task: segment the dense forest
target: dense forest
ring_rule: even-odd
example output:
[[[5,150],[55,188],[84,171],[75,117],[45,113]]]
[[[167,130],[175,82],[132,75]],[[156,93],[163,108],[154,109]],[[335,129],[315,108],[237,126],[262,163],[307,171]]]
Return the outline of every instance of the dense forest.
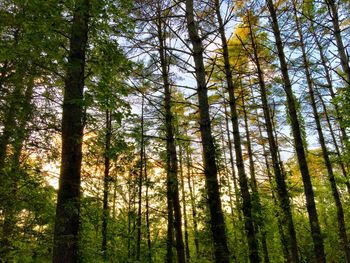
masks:
[[[230,263],[319,262],[350,263],[350,66],[350,2],[345,0],[41,0],[0,0],[0,262],[39,263],[103,262]]]

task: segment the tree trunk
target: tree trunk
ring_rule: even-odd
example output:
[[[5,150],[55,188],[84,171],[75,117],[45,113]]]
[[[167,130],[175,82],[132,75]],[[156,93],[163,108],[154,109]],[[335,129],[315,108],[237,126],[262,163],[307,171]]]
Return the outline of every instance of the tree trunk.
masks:
[[[90,4],[90,0],[77,0],[73,16],[70,40],[70,48],[65,83],[62,120],[62,151],[61,168],[57,201],[55,226],[54,235],[53,262],[58,263],[62,262],[69,263],[78,261],[78,240],[80,197],[81,169],[83,129],[83,96],[84,80],[85,58],[88,35],[88,25]]]
[[[165,117],[166,139],[166,147],[167,155],[166,159],[167,167],[167,198],[171,200],[174,214],[173,226],[168,227],[174,227],[175,231],[177,256],[178,263],[185,263],[185,252],[182,233],[182,221],[178,182],[178,164],[175,141],[174,134],[172,106],[171,90],[169,79],[169,74],[168,70],[169,64],[169,59],[167,59],[165,38],[166,32],[163,25],[164,23],[161,18],[162,14],[159,5],[158,8],[158,19],[157,24],[159,47],[160,66],[164,88],[164,99]]]
[[[294,145],[303,182],[305,196],[306,198],[306,204],[309,217],[309,220],[314,247],[314,251],[315,257],[319,263],[326,262],[326,259],[324,250],[323,239],[319,223],[314,196],[309,170],[306,158],[300,126],[298,118],[294,96],[291,83],[289,76],[288,69],[283,47],[276,11],[272,0],[266,0],[272,21],[272,28],[274,33],[278,55],[279,58],[284,85],[284,89],[286,93],[288,109],[294,141]]]
[[[287,260],[291,262],[297,263],[299,262],[297,246],[297,242],[295,230],[292,215],[289,198],[288,192],[285,180],[282,172],[280,166],[278,155],[278,146],[273,131],[272,121],[271,114],[268,103],[267,92],[264,78],[264,74],[263,70],[261,66],[260,59],[258,52],[258,47],[256,42],[256,38],[254,34],[254,30],[250,18],[250,14],[248,14],[248,18],[249,32],[253,50],[254,63],[255,63],[257,70],[262,105],[266,129],[268,137],[269,146],[272,162],[277,190],[278,199],[280,208],[282,213],[282,221],[286,223],[288,228],[288,246],[289,246],[288,250],[290,253]]]
[[[332,138],[332,141],[334,145],[336,152],[337,158],[337,162],[338,162],[342,172],[342,174],[345,179],[345,186],[346,184],[348,194],[350,194],[350,185],[347,171],[346,170],[345,165],[343,161],[339,146],[335,136],[335,134],[328,112],[327,106],[326,106],[324,101],[322,95],[317,92],[317,88],[316,91],[318,94],[319,99],[322,105],[325,117],[327,122],[328,128]]]
[[[189,238],[188,235],[188,223],[187,214],[186,201],[186,197],[183,169],[183,157],[182,152],[183,150],[181,145],[179,145],[179,156],[180,174],[181,184],[182,200],[183,208],[184,226],[185,246],[186,258],[186,262],[189,262],[190,260]]]
[[[142,95],[141,116],[141,132],[140,153],[140,168],[138,182],[138,210],[136,226],[137,230],[136,252],[136,261],[140,261],[141,240],[141,236],[142,216],[142,183],[143,179],[144,161],[144,109],[144,98]]]
[[[199,258],[199,239],[198,228],[197,215],[196,204],[194,187],[194,183],[193,182],[193,187],[191,183],[192,171],[192,160],[189,148],[189,146],[188,146],[186,151],[187,167],[187,180],[190,196],[191,207],[192,213],[193,227],[194,235],[194,239],[196,254],[197,258]]]
[[[101,250],[103,257],[106,262],[107,259],[107,230],[109,213],[108,198],[109,191],[110,173],[110,146],[112,133],[111,135],[111,124],[112,124],[110,111],[107,109],[105,114],[106,120],[105,142],[104,165],[104,176],[103,199],[103,204],[102,227],[102,243]]]
[[[328,7],[329,14],[331,18],[333,26],[335,39],[336,39],[336,44],[338,51],[338,53],[342,68],[345,74],[345,81],[347,86],[349,87],[350,85],[350,73],[349,58],[346,52],[346,48],[344,46],[341,34],[341,32],[338,14],[338,8],[335,0],[325,0],[326,3]]]
[[[338,190],[336,184],[332,166],[329,156],[329,154],[324,137],[321,123],[317,108],[314,91],[311,73],[305,45],[304,38],[299,19],[297,13],[296,9],[295,0],[293,0],[294,13],[296,24],[297,31],[299,36],[299,41],[302,52],[303,64],[304,69],[308,87],[309,91],[310,99],[319,139],[325,164],[327,171],[332,193],[336,206],[337,210],[337,214],[339,234],[339,238],[341,239],[347,262],[350,262],[350,248],[348,243],[348,239],[346,231],[343,209]]]
[[[257,179],[256,181],[255,172],[254,159],[251,144],[250,132],[248,127],[248,118],[246,110],[245,99],[242,91],[241,97],[242,103],[242,109],[244,117],[245,128],[246,136],[246,146],[249,160],[249,164],[252,194],[253,207],[254,207],[256,211],[257,218],[254,219],[256,227],[256,232],[261,231],[261,242],[263,250],[264,262],[266,263],[270,262],[266,240],[266,233],[262,211],[262,207],[258,190]],[[241,88],[243,91],[243,86],[241,84]]]
[[[146,221],[147,235],[147,239],[148,257],[148,262],[151,263],[152,261],[151,239],[150,230],[149,208],[149,185],[147,169],[147,161],[146,148],[145,146],[144,153],[144,157],[145,167],[144,174],[146,186],[145,200],[146,204]]]
[[[260,262],[260,259],[258,251],[258,243],[254,227],[252,212],[252,208],[251,195],[250,197],[248,182],[245,170],[241,146],[241,141],[239,128],[238,117],[235,94],[234,93],[235,89],[232,77],[231,68],[228,49],[227,41],[225,33],[224,24],[221,16],[220,5],[219,0],[215,0],[215,10],[217,18],[219,24],[219,28],[218,28],[221,38],[224,63],[225,68],[224,69],[228,92],[229,94],[229,101],[231,112],[231,118],[233,130],[234,143],[236,158],[236,164],[238,172],[240,188],[243,201],[242,208],[244,217],[247,240],[248,240],[249,253],[249,257],[251,262]]]
[[[205,69],[203,58],[204,49],[202,44],[202,40],[199,35],[194,16],[193,0],[186,0],[186,20],[189,36],[193,49],[193,56],[195,67],[195,73],[197,84],[197,91],[199,106],[200,129],[203,149],[203,161],[206,184],[210,214],[210,225],[214,243],[215,259],[217,263],[226,263],[230,262],[229,256],[230,256],[227,244],[227,239],[224,219],[220,197],[217,174],[217,169],[214,143],[211,131],[211,124],[209,111],[208,94]]]
[[[347,135],[345,127],[344,127],[342,115],[341,115],[338,103],[335,100],[336,95],[334,91],[333,85],[330,72],[329,70],[329,66],[327,64],[327,59],[324,53],[324,49],[321,43],[320,43],[318,34],[315,31],[315,27],[313,22],[311,19],[311,23],[310,30],[315,40],[315,41],[321,61],[321,64],[324,70],[325,75],[325,79],[327,83],[327,87],[330,93],[332,99],[332,103],[334,107],[335,111],[336,118],[340,128],[342,136],[342,142],[347,141],[348,139],[348,135]]]

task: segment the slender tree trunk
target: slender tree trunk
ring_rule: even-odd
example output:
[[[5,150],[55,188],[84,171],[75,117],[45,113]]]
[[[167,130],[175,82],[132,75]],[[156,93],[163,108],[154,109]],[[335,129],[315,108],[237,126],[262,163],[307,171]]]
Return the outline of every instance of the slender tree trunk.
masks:
[[[229,256],[230,256],[227,244],[227,239],[224,219],[220,197],[217,174],[217,169],[214,143],[211,131],[211,124],[209,111],[208,94],[205,69],[203,58],[204,49],[203,47],[202,40],[199,35],[194,16],[193,0],[185,0],[186,12],[186,22],[190,40],[192,44],[193,52],[193,56],[195,67],[195,73],[197,84],[197,91],[199,106],[200,129],[203,149],[203,158],[204,170],[206,181],[206,186],[208,198],[208,202],[210,213],[210,220],[211,230],[214,242],[215,260],[218,263],[226,263],[230,262]]]
[[[104,176],[103,199],[103,204],[102,227],[102,243],[101,250],[103,257],[106,262],[107,259],[107,233],[109,210],[108,201],[109,203],[108,196],[109,192],[110,172],[110,156],[111,132],[111,124],[112,124],[110,111],[107,109],[105,113],[106,121],[105,142],[104,165]]]
[[[145,145],[144,153],[144,157],[145,167],[144,174],[146,186],[145,200],[146,204],[146,220],[147,238],[148,257],[148,262],[150,263],[152,262],[152,258],[151,239],[150,225],[149,210],[149,182],[148,175],[147,170],[148,172],[147,166],[147,162],[146,147]]]
[[[311,73],[304,40],[304,36],[301,27],[300,21],[298,17],[296,9],[295,0],[293,0],[294,12],[296,26],[299,37],[300,46],[302,51],[303,65],[307,82],[310,98],[312,108],[319,140],[321,147],[324,160],[327,171],[333,197],[336,205],[337,211],[338,226],[339,232],[339,237],[342,242],[344,251],[346,256],[347,262],[350,262],[350,249],[347,236],[345,224],[344,215],[343,209],[338,190],[336,184],[332,166],[329,156],[329,154],[324,137],[321,123],[317,108],[314,91]]]
[[[227,136],[229,152],[231,170],[232,172],[232,178],[234,186],[235,195],[236,203],[236,209],[238,213],[238,217],[239,221],[242,221],[241,208],[241,203],[239,189],[238,189],[236,173],[234,165],[233,149],[231,139],[231,135],[229,124],[229,118],[227,109],[225,95],[224,98],[225,99],[224,106],[225,120]]]
[[[7,136],[5,130],[3,135],[3,139],[7,140],[5,148],[2,165],[1,169],[5,168],[5,158],[9,157],[8,167],[10,168],[10,173],[7,175],[0,173],[1,179],[1,187],[4,187],[3,192],[4,196],[2,198],[6,200],[4,204],[1,204],[3,210],[2,213],[4,219],[2,229],[0,256],[8,263],[12,259],[7,257],[11,255],[11,250],[13,250],[13,243],[17,220],[18,209],[16,205],[18,201],[17,193],[18,189],[18,175],[20,172],[20,160],[22,153],[23,145],[25,140],[28,136],[28,132],[27,125],[32,116],[33,109],[32,100],[34,84],[34,76],[31,76],[25,89],[25,79],[21,79],[21,84],[17,84],[15,88],[15,92],[11,95],[12,99],[9,109],[13,111],[12,113],[8,112],[8,115],[12,117],[11,122],[14,124],[7,123],[11,129],[11,136]],[[12,137],[13,141],[11,142],[12,148],[12,154],[7,157],[6,150],[7,144],[10,144],[9,138]],[[34,75],[34,70],[30,73]]]
[[[286,93],[289,116],[291,121],[292,131],[294,139],[294,145],[296,152],[300,170],[302,177],[307,208],[312,237],[314,245],[314,251],[315,257],[319,263],[326,262],[326,259],[324,250],[323,239],[319,223],[311,180],[303,143],[299,121],[298,119],[295,101],[291,83],[289,76],[288,69],[283,47],[276,11],[272,0],[267,0],[268,9],[269,9],[272,21],[272,28],[274,33],[281,69],[282,76],[284,84],[284,89]]]
[[[227,41],[225,33],[224,24],[221,15],[220,4],[219,0],[215,0],[215,10],[219,26],[218,30],[221,37],[222,46],[223,52],[225,78],[226,78],[228,92],[229,94],[229,100],[231,112],[231,118],[233,130],[234,144],[236,156],[236,163],[239,177],[239,181],[243,203],[242,209],[244,217],[247,240],[248,240],[249,253],[249,257],[251,262],[260,262],[260,259],[258,251],[258,243],[254,227],[252,212],[252,204],[251,197],[249,191],[248,182],[245,170],[241,146],[241,141],[239,128],[238,117],[235,94],[234,95],[235,88],[232,77],[231,68],[228,49]]]
[[[343,119],[341,114],[340,111],[338,103],[334,100],[336,96],[334,90],[330,72],[327,63],[327,59],[324,53],[324,49],[321,43],[320,43],[318,34],[316,33],[314,24],[311,19],[311,23],[310,30],[315,40],[316,45],[320,56],[322,66],[324,71],[325,77],[325,79],[327,83],[327,87],[330,93],[332,99],[332,103],[334,107],[335,111],[336,118],[340,128],[342,136],[342,141],[346,141],[348,140],[348,136],[346,132],[346,130],[343,124]]]
[[[141,236],[142,216],[142,183],[143,179],[144,161],[144,98],[142,95],[141,116],[141,132],[140,153],[140,168],[138,182],[138,210],[136,227],[137,229],[137,233],[136,252],[136,261],[140,261],[141,240]]]
[[[88,36],[88,25],[90,4],[90,0],[77,0],[73,16],[70,40],[70,48],[65,83],[62,120],[62,152],[61,169],[56,211],[56,218],[54,234],[53,263],[58,263],[63,262],[67,263],[74,262],[78,262],[78,239],[80,200],[81,167],[82,153],[83,125],[83,103],[82,105],[84,82],[85,56]]]
[[[263,136],[261,125],[261,124],[258,117],[258,128],[260,137],[262,139],[262,143],[264,159],[268,178],[271,189],[272,200],[273,200],[275,207],[278,207],[279,205],[276,198],[275,193],[275,189],[274,185],[272,181],[272,177],[270,165],[268,158],[268,153],[266,149],[265,140]],[[283,218],[279,209],[276,209],[276,210],[275,214],[277,219],[280,238],[281,243],[285,260],[287,260],[291,261],[291,257],[290,255],[288,242],[286,239],[285,234],[283,228],[283,223],[281,219],[282,218]],[[258,116],[258,113],[256,109],[256,115]]]
[[[338,162],[342,172],[343,177],[345,178],[345,184],[347,188],[348,194],[350,194],[350,185],[347,171],[341,155],[339,146],[335,136],[335,134],[328,112],[327,106],[326,106],[324,101],[322,95],[317,92],[319,94],[317,94],[322,105],[325,117],[327,122],[328,128],[332,138],[332,141],[334,145],[336,152],[337,158],[337,162]]]
[[[158,8],[158,19],[157,24],[159,47],[159,54],[161,71],[164,88],[164,97],[165,119],[166,136],[167,162],[167,198],[171,200],[174,214],[173,226],[168,227],[174,227],[175,231],[177,256],[178,263],[185,263],[185,252],[182,233],[182,220],[178,184],[178,163],[175,143],[173,122],[172,103],[168,69],[169,65],[169,60],[166,53],[166,38],[165,40],[166,31],[163,25],[164,23],[161,18],[162,14],[159,5]]]
[[[279,161],[278,154],[278,146],[273,132],[273,128],[271,114],[269,107],[263,69],[262,69],[258,52],[258,47],[256,42],[256,38],[254,34],[254,30],[250,18],[250,14],[248,14],[248,21],[250,38],[252,43],[254,60],[255,65],[256,65],[259,83],[261,99],[263,110],[266,129],[268,137],[269,146],[272,162],[277,190],[278,199],[280,208],[282,213],[282,221],[286,223],[288,228],[288,246],[289,246],[288,250],[290,253],[287,260],[295,263],[299,262],[297,246],[297,242],[290,204],[288,192],[285,180],[282,173]]]
[[[183,157],[182,152],[183,150],[181,145],[179,145],[179,154],[180,174],[181,184],[182,200],[183,208],[184,226],[185,246],[186,258],[186,262],[189,262],[190,260],[189,238],[188,231],[188,221],[187,216],[186,197],[185,186],[183,170]]]
[[[198,229],[197,214],[196,205],[194,185],[192,186],[191,182],[192,172],[192,160],[189,148],[189,145],[186,152],[187,166],[187,180],[190,196],[192,214],[193,226],[194,236],[194,240],[196,253],[197,259],[200,255],[199,254],[199,236]]]
[[[332,22],[334,31],[333,30],[336,41],[336,45],[338,50],[338,53],[342,68],[345,74],[345,81],[347,86],[349,87],[350,85],[350,73],[349,58],[347,52],[346,54],[346,49],[343,43],[340,26],[338,12],[338,7],[335,0],[325,0],[326,3],[328,7],[330,17],[331,17]]]
[[[246,136],[246,144],[248,155],[249,161],[249,165],[251,180],[252,197],[253,205],[256,211],[257,218],[255,220],[256,228],[256,232],[261,231],[261,242],[263,250],[264,262],[266,263],[270,262],[266,240],[266,231],[264,223],[264,220],[262,212],[262,207],[258,190],[257,179],[256,181],[255,172],[254,159],[251,144],[251,140],[248,121],[248,118],[246,110],[245,100],[243,91],[241,95],[242,105],[242,109],[244,117],[245,128]],[[243,89],[243,85],[241,88]]]

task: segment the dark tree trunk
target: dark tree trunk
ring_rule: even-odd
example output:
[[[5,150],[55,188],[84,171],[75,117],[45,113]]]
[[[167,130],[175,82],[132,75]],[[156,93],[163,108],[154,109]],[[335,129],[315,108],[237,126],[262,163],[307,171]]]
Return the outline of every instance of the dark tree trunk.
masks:
[[[173,119],[172,106],[171,89],[169,79],[169,60],[167,56],[166,49],[167,48],[165,43],[166,31],[164,27],[164,23],[161,18],[162,14],[159,6],[158,8],[158,19],[157,24],[159,47],[160,66],[164,88],[164,98],[165,118],[166,140],[166,147],[167,155],[166,159],[167,167],[167,198],[171,200],[172,204],[172,208],[174,213],[173,226],[169,225],[169,227],[174,227],[175,231],[175,239],[176,243],[177,259],[179,263],[185,263],[185,252],[182,233],[182,221],[180,201],[179,197],[178,174],[178,164],[175,141],[174,134]]]
[[[101,250],[103,257],[106,262],[107,259],[107,231],[109,211],[108,200],[109,189],[110,175],[110,155],[111,131],[111,123],[112,125],[111,119],[111,115],[109,110],[106,110],[105,115],[106,119],[105,142],[104,165],[104,175],[103,198],[103,204],[102,227],[102,243]]]
[[[348,194],[350,194],[350,185],[347,171],[343,160],[342,157],[338,143],[338,142],[336,139],[334,130],[328,112],[327,106],[326,106],[324,101],[322,95],[317,92],[317,88],[316,90],[317,94],[322,105],[324,113],[328,127],[330,133],[332,138],[332,141],[334,145],[336,152],[337,158],[337,162],[338,162],[342,172],[343,177],[344,175],[345,181],[345,186],[346,184]]]
[[[299,167],[302,177],[307,208],[312,237],[314,245],[314,251],[315,257],[319,263],[326,262],[326,259],[324,250],[323,239],[319,223],[311,180],[308,165],[306,159],[305,151],[299,122],[297,114],[297,110],[291,83],[289,76],[288,69],[283,47],[276,11],[272,0],[266,0],[271,17],[272,23],[272,27],[276,42],[277,51],[280,63],[281,71],[284,84],[284,89],[286,93],[288,109],[294,141],[294,145],[298,161]]]
[[[251,145],[251,140],[249,128],[248,119],[245,102],[244,95],[242,91],[241,97],[242,103],[242,109],[244,117],[245,128],[246,136],[246,144],[249,161],[249,166],[251,183],[252,195],[253,207],[253,211],[255,210],[257,217],[254,219],[256,227],[256,232],[261,231],[261,242],[263,250],[264,262],[267,263],[270,261],[268,251],[266,239],[266,233],[263,215],[262,211],[262,207],[259,194],[258,189],[257,181],[255,175],[255,170],[253,153]],[[243,86],[241,86],[242,90],[243,90]]]
[[[148,262],[151,263],[152,261],[152,257],[151,240],[150,227],[149,208],[149,182],[147,170],[147,161],[146,148],[145,146],[144,153],[144,157],[145,167],[144,174],[146,186],[145,198],[146,208],[146,220],[147,238],[148,257]]]
[[[279,204],[282,214],[282,221],[286,223],[288,228],[288,234],[289,238],[288,243],[290,254],[288,257],[289,261],[297,263],[299,262],[297,246],[297,242],[295,230],[292,215],[289,198],[288,192],[285,180],[282,172],[280,166],[278,155],[278,148],[275,137],[273,131],[272,121],[271,114],[268,103],[267,92],[264,78],[264,74],[263,70],[261,66],[260,59],[258,52],[258,48],[255,37],[254,32],[253,26],[250,21],[250,14],[248,14],[248,18],[249,32],[253,50],[254,63],[255,63],[257,70],[262,105],[266,129],[268,137],[269,146],[276,185]]]
[[[265,164],[269,183],[271,187],[271,193],[273,202],[275,207],[277,208],[279,205],[276,198],[275,193],[274,185],[272,181],[272,176],[271,172],[270,163],[268,159],[268,153],[266,149],[265,140],[263,136],[261,124],[258,117],[258,127],[260,137],[262,140],[262,145]],[[278,228],[280,237],[280,241],[282,246],[283,254],[286,260],[288,260],[292,262],[289,250],[289,245],[284,232],[282,219],[283,217],[279,209],[276,209],[275,214],[278,222]],[[256,115],[258,116],[258,113],[256,109]]]
[[[179,147],[179,155],[180,175],[181,183],[182,201],[183,207],[184,227],[185,247],[186,258],[186,262],[189,262],[190,260],[189,238],[188,231],[188,223],[187,214],[186,197],[184,177],[183,170],[183,153],[182,155],[183,150],[181,144]]]
[[[306,49],[304,40],[304,36],[302,30],[300,21],[298,17],[296,8],[295,4],[295,0],[293,0],[295,21],[296,21],[296,26],[299,37],[299,41],[302,52],[303,64],[309,92],[311,104],[316,125],[316,127],[320,143],[325,164],[327,171],[333,197],[336,205],[337,211],[338,228],[339,232],[339,237],[342,242],[343,247],[347,261],[350,262],[350,249],[347,236],[343,209],[338,190],[336,184],[332,166],[329,155],[325,140],[323,133],[322,126],[318,112],[315,97],[313,83]]]
[[[200,129],[203,149],[203,159],[204,169],[210,214],[210,225],[214,243],[215,259],[217,263],[226,263],[230,262],[230,256],[227,244],[227,239],[224,219],[220,197],[217,173],[217,169],[214,143],[211,131],[211,124],[209,111],[208,94],[205,69],[203,58],[204,49],[202,44],[202,40],[199,35],[194,16],[193,0],[185,0],[186,12],[186,22],[190,40],[192,44],[193,52],[193,56],[195,67],[195,73],[197,84],[197,91],[199,106]]]
[[[88,35],[88,28],[90,0],[77,0],[73,16],[70,40],[70,48],[65,83],[62,120],[62,152],[61,169],[56,211],[56,218],[54,234],[53,262],[58,263],[63,262],[67,263],[74,262],[78,262],[78,240],[80,197],[81,167],[82,153],[83,123],[83,96],[84,80],[85,58]]]
[[[3,195],[2,198],[5,202],[1,204],[3,219],[0,256],[7,262],[12,260],[7,256],[11,256],[11,250],[13,250],[13,243],[17,220],[18,209],[16,203],[19,201],[17,196],[18,186],[18,173],[20,173],[20,160],[22,153],[23,145],[25,140],[28,136],[28,130],[27,125],[32,116],[33,109],[32,100],[34,84],[34,76],[30,76],[30,78],[25,89],[25,79],[22,79],[20,84],[18,83],[13,94],[11,94],[11,99],[8,114],[5,121],[3,137],[4,141],[2,141],[4,147],[1,158],[0,170],[5,168],[5,159],[8,157],[8,163],[6,163],[6,167],[10,167],[10,173],[5,175],[0,172],[0,177],[1,187],[6,188],[2,190]],[[12,138],[11,147],[12,145],[11,154],[7,157],[6,149],[10,142],[9,138]],[[10,123],[8,123],[8,117],[11,117]],[[11,131],[8,135],[5,133]]]
[[[144,98],[142,95],[141,116],[141,132],[140,153],[140,167],[138,181],[138,210],[136,226],[137,230],[136,251],[136,260],[140,262],[141,241],[141,237],[142,215],[142,184],[143,180],[144,160]]]
[[[336,45],[338,50],[338,53],[342,68],[345,74],[345,81],[347,86],[349,87],[350,85],[350,73],[349,58],[347,52],[346,54],[346,49],[344,46],[342,38],[338,13],[338,7],[335,0],[325,0],[326,3],[328,7],[330,17],[331,17],[332,22],[334,31],[333,30],[336,41]]]
[[[191,184],[192,170],[192,160],[189,147],[188,145],[186,151],[187,172],[187,180],[190,197],[192,216],[193,225],[194,237],[195,248],[197,259],[199,256],[199,241],[198,226],[197,217],[196,202],[194,192],[194,182],[193,185]]]
[[[228,49],[227,41],[225,33],[224,24],[221,16],[220,5],[219,0],[215,0],[215,10],[219,26],[218,30],[221,37],[223,57],[224,61],[224,69],[228,92],[229,94],[229,101],[231,112],[231,118],[233,130],[234,144],[235,151],[236,157],[236,164],[238,172],[240,188],[243,201],[242,208],[244,217],[247,240],[248,240],[249,254],[249,258],[251,262],[260,262],[260,259],[258,251],[258,243],[254,227],[252,212],[252,204],[251,197],[249,191],[248,181],[245,170],[241,146],[241,141],[239,128],[238,117],[235,94],[234,95],[235,88],[232,77],[231,68]]]

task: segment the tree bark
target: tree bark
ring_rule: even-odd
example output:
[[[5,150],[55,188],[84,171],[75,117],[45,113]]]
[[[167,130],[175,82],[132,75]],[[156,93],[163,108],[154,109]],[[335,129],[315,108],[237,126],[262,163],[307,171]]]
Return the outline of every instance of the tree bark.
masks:
[[[235,151],[236,157],[236,164],[238,172],[240,188],[243,201],[242,208],[244,217],[247,240],[248,240],[249,254],[249,258],[251,262],[260,262],[260,259],[258,251],[258,243],[254,227],[254,220],[252,214],[252,204],[251,197],[249,191],[248,181],[245,170],[241,146],[241,141],[239,128],[238,117],[235,94],[234,95],[235,88],[232,77],[231,68],[228,49],[227,41],[225,33],[224,24],[221,16],[220,5],[219,0],[215,0],[215,10],[219,26],[218,30],[221,37],[223,57],[224,61],[224,67],[225,76],[227,84],[227,88],[229,95],[229,101],[231,113],[231,118],[233,130],[234,144]]]
[[[138,210],[136,226],[137,230],[136,251],[136,260],[140,262],[141,241],[141,237],[142,217],[142,184],[143,180],[144,160],[144,98],[142,95],[141,116],[141,132],[140,153],[140,168],[138,182]]]
[[[169,79],[169,73],[168,69],[169,65],[169,60],[166,51],[166,39],[165,41],[166,30],[164,29],[160,7],[158,5],[157,16],[158,14],[157,28],[157,32],[159,44],[159,49],[158,49],[160,61],[160,65],[164,89],[165,124],[166,134],[166,147],[167,155],[166,159],[167,167],[167,198],[171,200],[174,214],[173,226],[168,225],[175,228],[175,236],[177,255],[177,259],[179,263],[185,263],[185,252],[182,231],[182,219],[179,195],[178,176],[178,162],[175,142],[174,133],[173,120],[171,90]]]
[[[111,135],[112,137],[111,130],[111,124],[112,124],[110,111],[107,109],[105,113],[106,120],[105,125],[106,125],[105,142],[104,165],[104,175],[103,198],[103,205],[102,226],[102,230],[101,228],[102,236],[102,243],[101,250],[103,257],[106,262],[107,259],[107,232],[109,212],[109,207],[108,203],[109,201],[108,196],[109,192],[110,172],[110,153]]]
[[[347,236],[344,215],[343,209],[338,190],[336,185],[335,178],[332,165],[329,157],[329,153],[326,144],[319,115],[315,98],[313,83],[311,74],[310,69],[309,62],[305,45],[304,36],[302,30],[300,21],[297,14],[295,0],[293,0],[294,12],[295,19],[297,31],[299,36],[299,41],[302,52],[303,64],[304,69],[308,87],[310,98],[312,108],[317,131],[321,147],[324,160],[328,175],[328,179],[330,184],[332,193],[337,210],[337,215],[339,235],[340,240],[342,241],[343,249],[344,250],[347,262],[350,262],[350,249]]]
[[[288,69],[279,27],[276,11],[272,0],[267,0],[268,8],[271,16],[273,33],[275,37],[278,56],[279,58],[282,76],[287,99],[287,104],[289,115],[291,121],[292,131],[294,139],[294,145],[302,178],[306,200],[306,204],[309,217],[309,220],[314,247],[314,252],[317,262],[321,263],[326,262],[326,259],[324,250],[323,239],[319,223],[311,180],[303,143],[300,126],[297,114],[296,106],[291,82],[289,76]]]
[[[299,261],[298,255],[296,234],[293,221],[289,198],[288,192],[285,180],[282,172],[280,166],[278,155],[278,147],[273,131],[272,121],[271,114],[268,103],[267,92],[264,77],[264,73],[261,65],[256,38],[253,27],[251,23],[250,16],[252,14],[248,14],[248,22],[250,38],[253,50],[254,62],[256,66],[260,90],[261,99],[265,123],[267,133],[268,137],[269,146],[276,185],[279,204],[282,214],[282,221],[287,224],[288,232],[288,250],[290,254],[288,256],[288,260],[291,262],[298,263]]]
[[[83,96],[84,80],[85,58],[88,36],[88,28],[90,0],[77,0],[73,16],[70,40],[70,48],[66,73],[63,105],[62,124],[62,143],[61,168],[57,201],[56,214],[56,218],[54,234],[53,261],[55,263],[63,262],[68,263],[78,261],[78,240],[80,197],[81,169],[83,129]]]
[[[204,171],[206,182],[206,186],[208,198],[208,202],[210,213],[210,225],[214,243],[215,259],[217,263],[226,263],[230,262],[230,256],[227,244],[227,239],[224,219],[220,197],[217,173],[217,169],[214,143],[211,131],[211,124],[209,111],[208,94],[203,56],[204,50],[202,40],[199,35],[194,16],[193,0],[185,0],[186,14],[186,22],[190,40],[192,44],[193,57],[195,66],[195,73],[197,84],[197,91],[199,106],[200,129],[203,149],[203,159]]]

